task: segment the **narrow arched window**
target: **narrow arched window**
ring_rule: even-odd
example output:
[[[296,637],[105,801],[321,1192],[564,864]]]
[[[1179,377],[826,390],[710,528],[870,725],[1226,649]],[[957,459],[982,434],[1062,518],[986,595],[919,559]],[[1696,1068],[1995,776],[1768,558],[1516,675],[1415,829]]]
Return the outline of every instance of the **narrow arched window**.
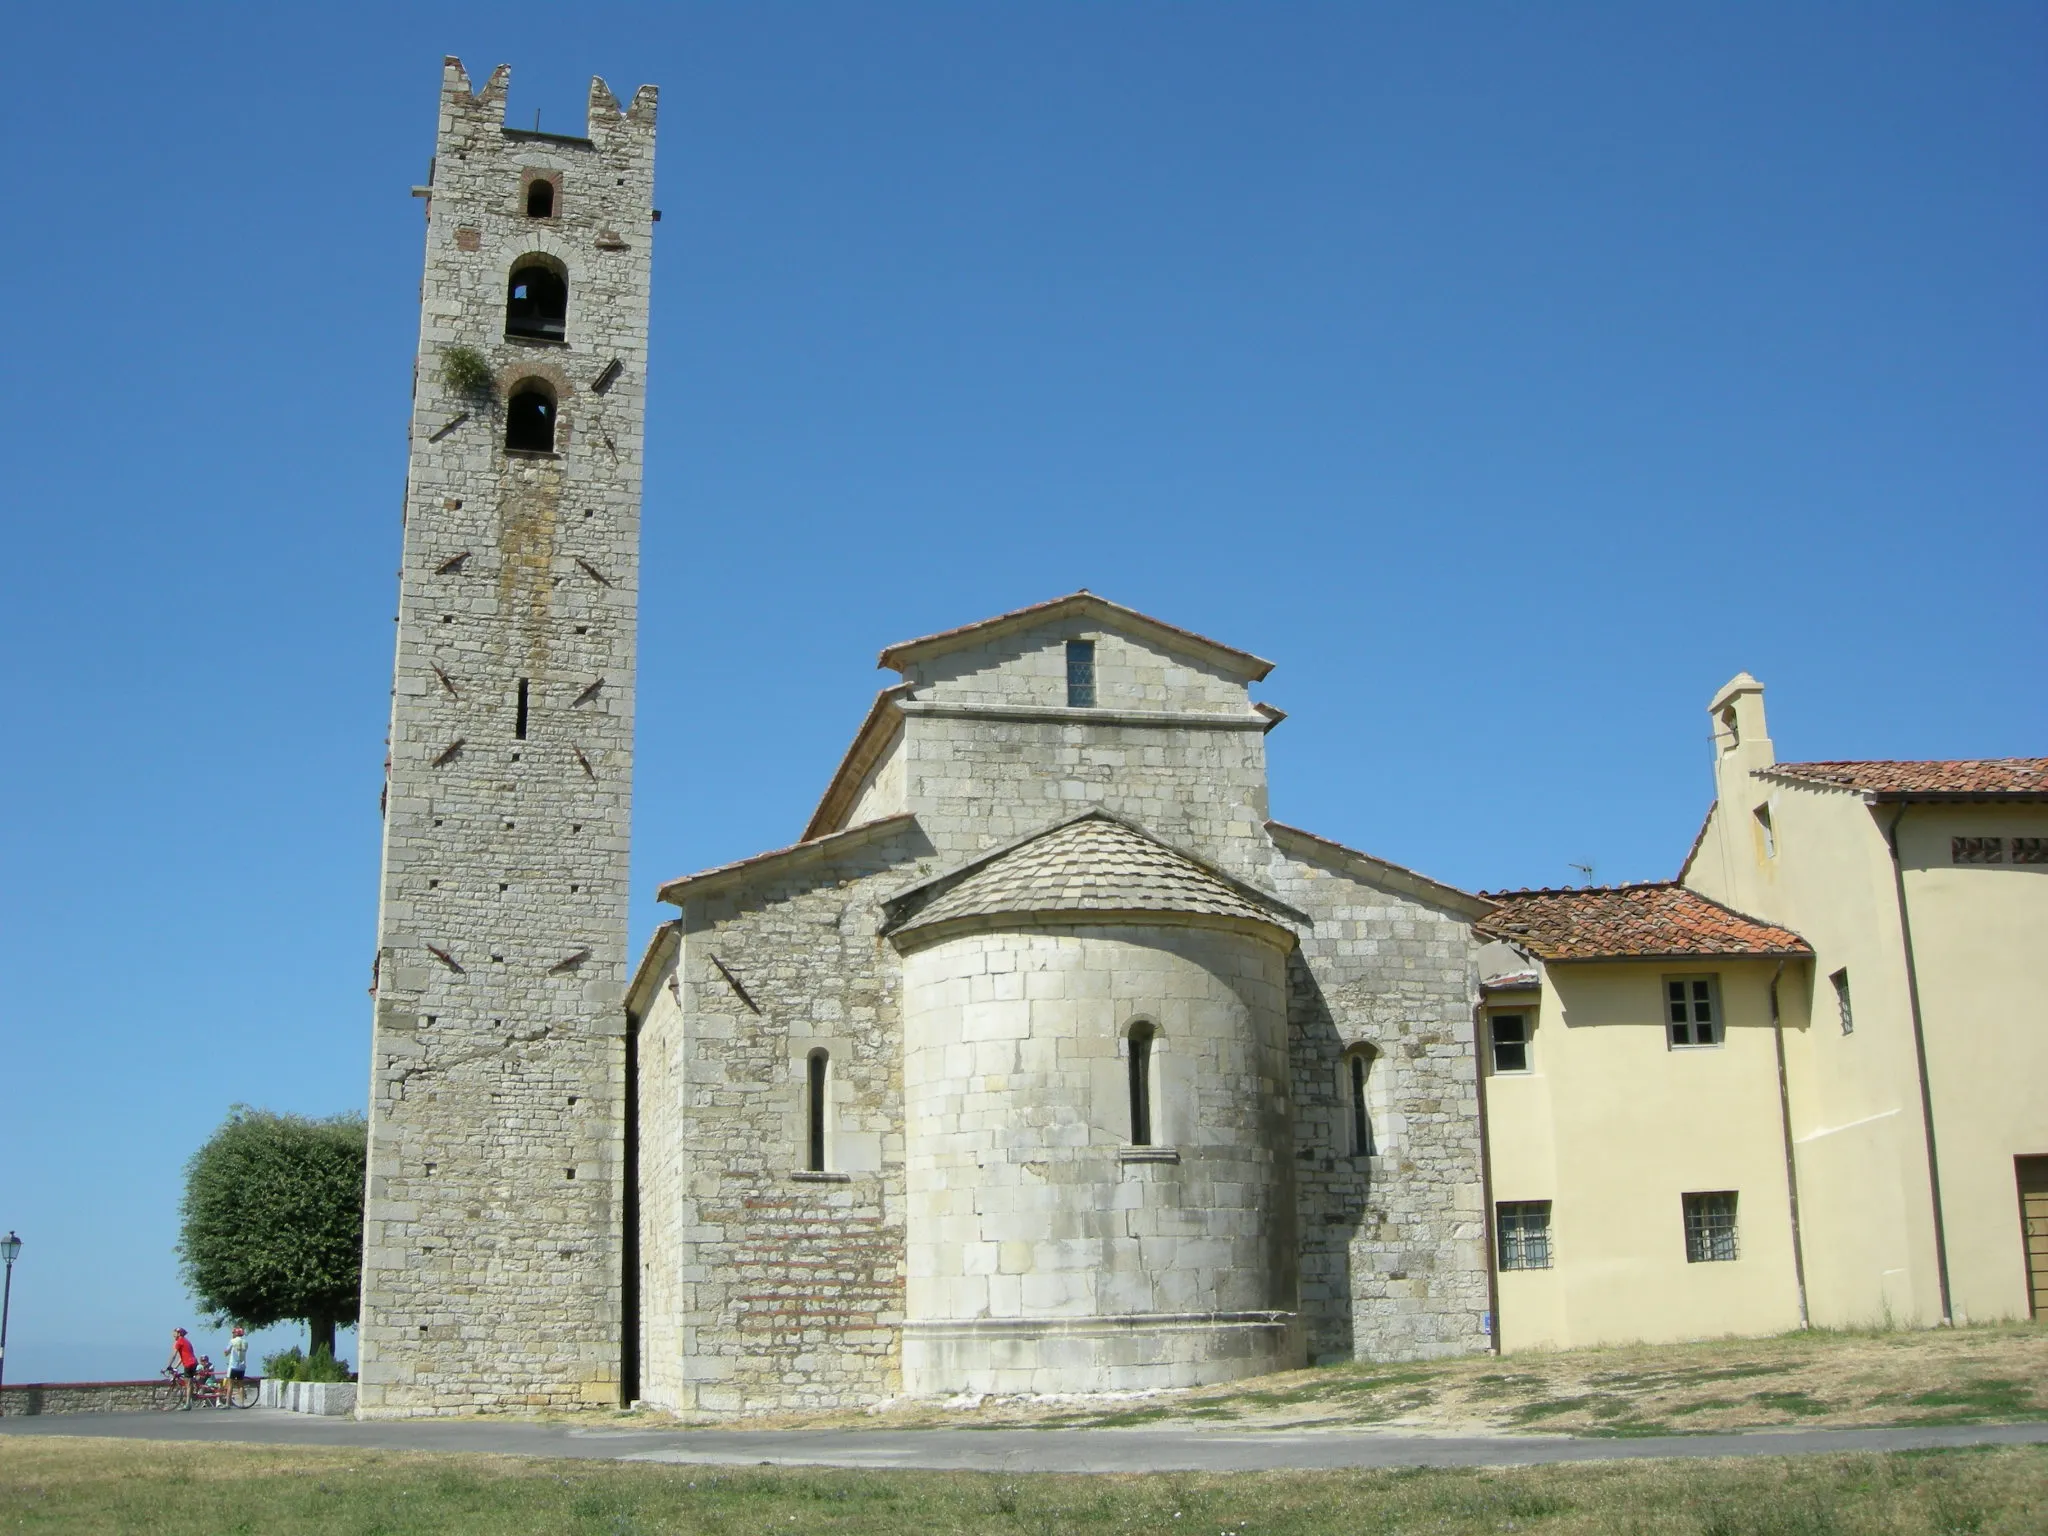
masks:
[[[509,279],[505,330],[508,337],[559,341],[564,339],[568,293],[567,277],[555,267],[530,259],[514,268]]]
[[[555,209],[555,188],[553,182],[544,178],[537,178],[528,185],[526,201],[526,213],[529,218],[544,219],[553,217]]]
[[[1345,1062],[1345,1078],[1351,1155],[1355,1157],[1370,1157],[1376,1154],[1376,1145],[1370,1109],[1369,1081],[1374,1058],[1370,1048],[1359,1048],[1348,1053]]]
[[[826,1111],[829,1082],[829,1053],[822,1048],[809,1053],[807,1064],[807,1132],[806,1169],[815,1172],[826,1171],[827,1148],[826,1143],[827,1116]]]
[[[1142,1147],[1154,1145],[1153,1084],[1153,1048],[1155,1041],[1155,1029],[1149,1022],[1141,1021],[1131,1027],[1128,1038],[1128,1065],[1131,1129],[1130,1145]]]
[[[556,432],[556,402],[553,389],[542,379],[526,379],[515,385],[508,400],[506,419],[506,448],[513,451],[547,453],[554,452]]]

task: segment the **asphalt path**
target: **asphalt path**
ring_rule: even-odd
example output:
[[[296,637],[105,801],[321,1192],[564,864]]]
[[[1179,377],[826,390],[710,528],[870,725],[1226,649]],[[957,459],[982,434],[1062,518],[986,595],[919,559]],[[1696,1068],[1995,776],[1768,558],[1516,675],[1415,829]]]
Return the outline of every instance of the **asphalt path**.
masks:
[[[43,1435],[486,1454],[701,1465],[753,1465],[1071,1473],[1286,1470],[1398,1467],[1494,1467],[1621,1459],[1692,1458],[1917,1450],[1983,1445],[2048,1444],[2048,1422],[1833,1430],[1769,1430],[1733,1434],[1604,1439],[1517,1435],[1463,1436],[1322,1429],[1261,1431],[1208,1428],[836,1430],[647,1430],[489,1419],[359,1422],[267,1410],[200,1410],[184,1413],[79,1414],[0,1418],[0,1436]]]

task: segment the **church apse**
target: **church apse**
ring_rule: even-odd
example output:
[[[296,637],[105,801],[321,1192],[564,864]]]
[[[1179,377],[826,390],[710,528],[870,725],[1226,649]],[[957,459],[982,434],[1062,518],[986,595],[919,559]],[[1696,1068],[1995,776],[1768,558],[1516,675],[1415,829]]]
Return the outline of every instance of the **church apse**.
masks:
[[[648,1402],[715,1416],[861,1405],[905,1395],[1128,1390],[1234,1379],[1321,1358],[1410,1359],[1486,1349],[1487,1278],[1471,1017],[1476,995],[1471,926],[1486,902],[1267,818],[1264,743],[1282,713],[1248,697],[1269,663],[1084,592],[883,651],[902,681],[881,693],[797,844],[663,886],[678,915],[649,950],[628,993],[641,1070],[641,1387]]]

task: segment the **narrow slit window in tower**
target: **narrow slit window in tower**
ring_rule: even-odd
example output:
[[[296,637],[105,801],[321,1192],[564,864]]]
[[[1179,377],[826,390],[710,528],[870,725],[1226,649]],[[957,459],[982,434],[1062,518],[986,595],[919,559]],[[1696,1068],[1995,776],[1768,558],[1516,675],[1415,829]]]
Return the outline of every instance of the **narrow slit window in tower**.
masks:
[[[1146,1147],[1154,1144],[1152,1104],[1152,1060],[1155,1032],[1152,1024],[1142,1021],[1131,1028],[1128,1039],[1128,1061],[1131,1128],[1131,1146]]]
[[[526,740],[528,732],[529,698],[529,679],[520,678],[517,685],[515,728],[515,739]]]
[[[516,385],[507,405],[505,445],[509,451],[551,453],[555,450],[556,405],[552,389],[541,379],[527,379]]]
[[[826,1115],[829,1069],[829,1053],[821,1048],[809,1053],[807,1065],[807,1145],[806,1168],[814,1172],[826,1172]]]
[[[1066,644],[1067,706],[1079,708],[1093,708],[1096,702],[1095,673],[1095,646],[1092,640],[1069,640]]]
[[[527,186],[526,213],[529,218],[544,219],[553,217],[555,209],[555,187],[549,179],[536,178]]]
[[[507,337],[558,341],[564,340],[568,289],[566,277],[549,266],[530,261],[513,270],[509,279],[505,329]]]

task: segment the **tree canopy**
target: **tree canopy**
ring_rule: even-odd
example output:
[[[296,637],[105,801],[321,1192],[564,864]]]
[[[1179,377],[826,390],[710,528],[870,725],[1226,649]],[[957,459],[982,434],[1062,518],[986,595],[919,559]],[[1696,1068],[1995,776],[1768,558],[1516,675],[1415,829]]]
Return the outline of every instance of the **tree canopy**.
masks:
[[[356,1322],[359,1308],[363,1198],[367,1143],[366,1123],[359,1113],[316,1119],[237,1106],[187,1164],[179,1253],[187,1285],[203,1309],[254,1329],[293,1319],[307,1323],[312,1347],[333,1347],[335,1328]]]

